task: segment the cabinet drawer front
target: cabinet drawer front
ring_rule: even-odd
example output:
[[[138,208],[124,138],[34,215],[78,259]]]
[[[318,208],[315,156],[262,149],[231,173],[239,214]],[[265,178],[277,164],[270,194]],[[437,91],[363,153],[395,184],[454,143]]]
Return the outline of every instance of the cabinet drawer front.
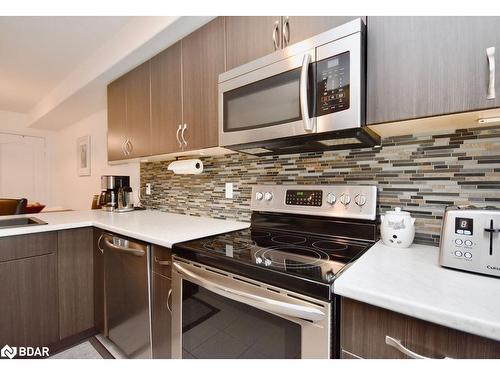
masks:
[[[342,350],[359,357],[371,359],[383,358],[383,359],[424,357],[437,359],[446,357],[459,359],[490,358],[500,358],[500,342],[495,341],[428,322],[353,300],[342,298],[341,334]],[[388,343],[392,341],[392,345]]]
[[[369,305],[348,299],[343,297],[341,307],[341,342],[342,350],[363,358],[370,359],[384,358],[393,359],[402,359],[406,356],[393,347],[386,345],[385,340],[386,335],[398,339],[404,339],[406,324],[406,317],[402,315],[394,313]]]
[[[172,253],[171,249],[155,245],[152,245],[152,252],[153,272],[170,278],[171,276],[172,269],[171,267]]]
[[[39,233],[22,235],[0,238],[0,262],[30,257],[57,252],[57,232],[46,232],[44,233]]]

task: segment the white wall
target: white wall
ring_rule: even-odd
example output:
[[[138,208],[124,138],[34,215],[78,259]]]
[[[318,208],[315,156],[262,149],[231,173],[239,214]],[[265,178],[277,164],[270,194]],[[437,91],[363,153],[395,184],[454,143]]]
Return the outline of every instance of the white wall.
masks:
[[[102,110],[47,137],[48,142],[50,177],[49,205],[80,210],[90,209],[93,195],[100,193],[100,177],[105,174],[124,175],[129,175],[131,179],[131,184],[136,196],[139,185],[139,162],[112,166],[107,164],[107,115],[106,110]],[[76,142],[79,137],[91,135],[91,175],[79,177],[77,173]]]

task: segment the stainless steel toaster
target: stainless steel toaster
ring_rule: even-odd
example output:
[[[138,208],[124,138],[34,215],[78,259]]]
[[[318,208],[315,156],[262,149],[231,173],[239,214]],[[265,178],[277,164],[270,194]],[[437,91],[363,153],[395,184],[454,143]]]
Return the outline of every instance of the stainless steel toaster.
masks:
[[[440,265],[446,267],[495,276],[500,277],[500,209],[494,207],[478,208],[471,206],[463,207],[451,206],[446,209],[442,226],[440,246]]]

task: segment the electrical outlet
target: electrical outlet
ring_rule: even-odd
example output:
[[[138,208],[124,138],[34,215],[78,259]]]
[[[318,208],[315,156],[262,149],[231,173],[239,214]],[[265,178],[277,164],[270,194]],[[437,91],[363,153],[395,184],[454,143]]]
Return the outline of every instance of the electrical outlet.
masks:
[[[146,195],[151,195],[152,193],[152,188],[151,183],[146,183],[145,192]]]
[[[225,183],[225,197],[228,199],[232,199],[233,197],[233,183]]]

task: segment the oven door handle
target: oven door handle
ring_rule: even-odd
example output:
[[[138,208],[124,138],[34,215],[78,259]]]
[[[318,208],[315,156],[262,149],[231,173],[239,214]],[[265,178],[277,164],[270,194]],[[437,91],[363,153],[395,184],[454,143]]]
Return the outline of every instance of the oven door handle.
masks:
[[[300,103],[301,113],[303,121],[304,130],[307,132],[314,132],[314,124],[312,120],[309,116],[308,86],[308,76],[309,66],[311,62],[311,56],[308,52],[303,56],[303,61],[301,70],[299,90],[300,98]]]
[[[305,319],[314,322],[323,321],[327,315],[317,308],[293,304],[255,295],[248,293],[223,286],[204,278],[174,262],[173,265],[177,272],[186,277],[193,280],[199,285],[217,294],[258,308],[262,310],[295,318]]]

